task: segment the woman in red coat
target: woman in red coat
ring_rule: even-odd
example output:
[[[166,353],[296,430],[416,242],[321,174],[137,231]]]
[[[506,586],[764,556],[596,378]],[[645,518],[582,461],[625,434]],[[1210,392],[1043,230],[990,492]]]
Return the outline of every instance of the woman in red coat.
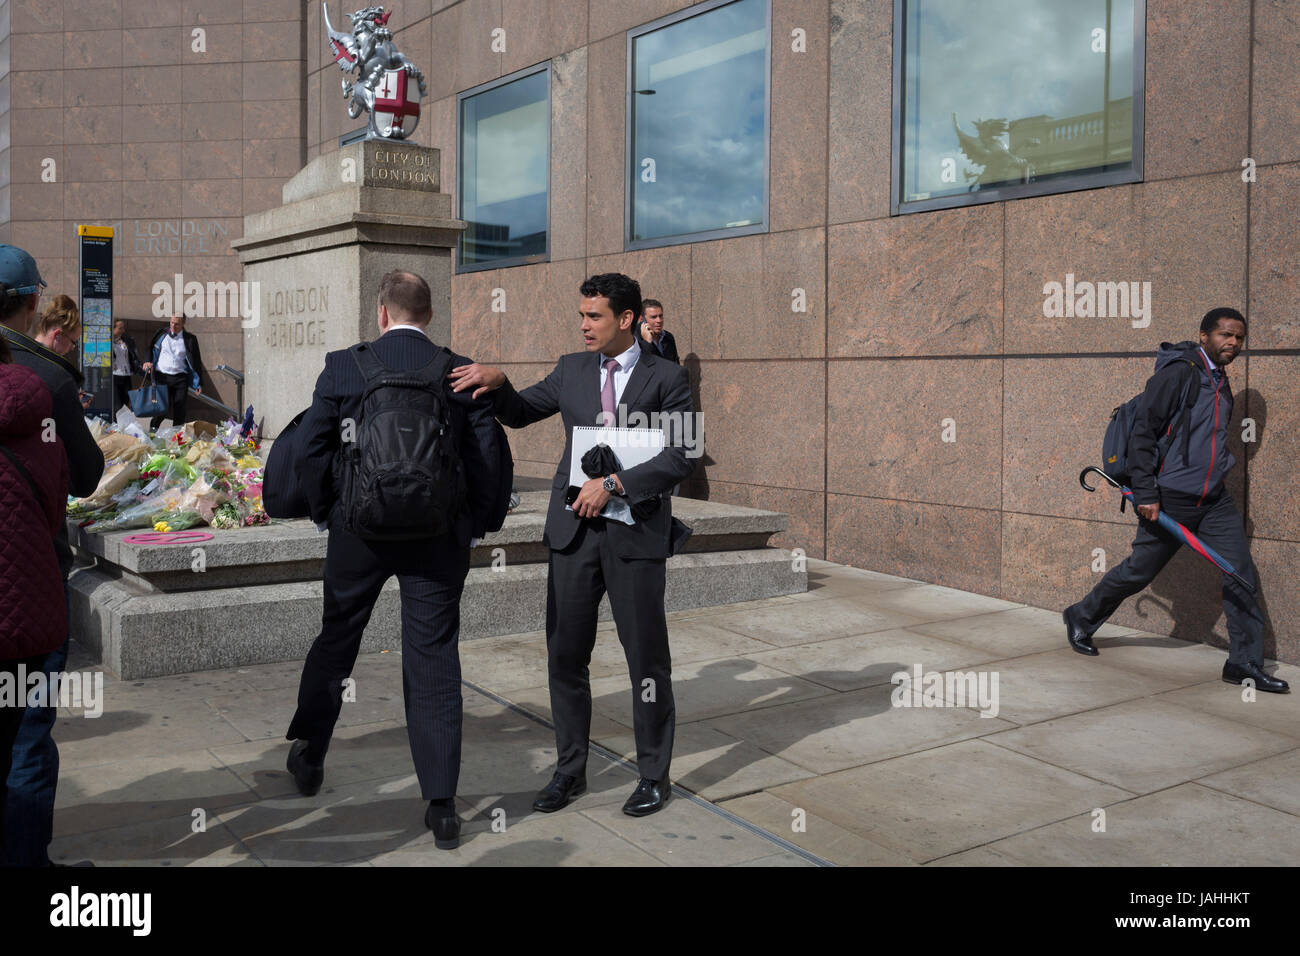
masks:
[[[52,537],[65,515],[69,470],[63,443],[56,437],[48,442],[52,400],[49,390],[35,372],[9,362],[8,348],[0,344],[0,835],[3,827],[5,792],[14,738],[21,722],[25,701],[25,687],[18,682],[19,666],[28,671],[38,670],[45,655],[59,647],[67,633],[66,604]]]

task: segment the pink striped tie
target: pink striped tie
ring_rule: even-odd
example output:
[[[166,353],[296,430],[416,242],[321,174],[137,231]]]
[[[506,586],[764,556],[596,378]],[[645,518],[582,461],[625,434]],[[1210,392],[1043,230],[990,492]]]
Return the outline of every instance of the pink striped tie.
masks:
[[[604,427],[612,427],[615,421],[615,401],[614,370],[620,366],[617,359],[610,358],[605,360],[603,364],[607,372],[601,394],[603,421]]]

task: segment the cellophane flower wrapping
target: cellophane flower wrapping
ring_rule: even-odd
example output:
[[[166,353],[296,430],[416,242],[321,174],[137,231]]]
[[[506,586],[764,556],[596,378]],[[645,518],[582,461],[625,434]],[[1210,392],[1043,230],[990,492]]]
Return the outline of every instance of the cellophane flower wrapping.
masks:
[[[264,524],[270,521],[261,507],[260,492],[264,465],[258,443],[241,437],[239,424],[229,420],[223,426],[191,422],[179,427],[167,426],[145,436],[139,421],[132,419],[106,425],[99,421],[97,439],[106,458],[106,471],[94,495],[69,501],[68,517],[84,519],[82,523],[91,533],[142,528],[176,531],[205,524],[220,530]]]

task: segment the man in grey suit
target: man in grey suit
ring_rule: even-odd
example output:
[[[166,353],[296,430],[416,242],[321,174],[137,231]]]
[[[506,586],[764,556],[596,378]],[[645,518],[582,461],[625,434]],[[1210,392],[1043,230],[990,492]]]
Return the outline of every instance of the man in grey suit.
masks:
[[[524,427],[559,412],[566,428],[566,445],[553,482],[543,542],[549,547],[547,626],[549,688],[557,741],[557,768],[552,780],[532,805],[543,813],[558,810],[584,792],[592,704],[588,666],[595,641],[599,601],[607,592],[631,677],[639,783],[622,810],[635,817],[661,810],[670,795],[669,771],[675,724],[669,648],[664,606],[666,563],[672,548],[671,489],[693,471],[678,430],[694,409],[686,369],[642,349],[632,332],[643,307],[640,286],[626,275],[613,273],[593,276],[580,285],[579,315],[585,351],[563,356],[544,380],[518,393],[500,369],[472,364],[450,372],[456,392],[473,388],[473,398],[490,391],[497,420],[510,427]],[[574,426],[597,426],[611,414],[615,425],[646,421],[665,428],[665,449],[645,463],[587,480],[566,510]],[[640,516],[633,525],[599,517],[611,495],[622,495]]]

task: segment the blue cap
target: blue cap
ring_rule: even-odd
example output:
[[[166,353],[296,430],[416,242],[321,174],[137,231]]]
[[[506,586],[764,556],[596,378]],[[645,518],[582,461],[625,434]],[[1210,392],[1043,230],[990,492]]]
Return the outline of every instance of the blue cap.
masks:
[[[40,275],[36,262],[30,254],[15,246],[0,244],[0,283],[7,287],[5,292],[7,296],[26,295],[35,293],[47,284]]]

